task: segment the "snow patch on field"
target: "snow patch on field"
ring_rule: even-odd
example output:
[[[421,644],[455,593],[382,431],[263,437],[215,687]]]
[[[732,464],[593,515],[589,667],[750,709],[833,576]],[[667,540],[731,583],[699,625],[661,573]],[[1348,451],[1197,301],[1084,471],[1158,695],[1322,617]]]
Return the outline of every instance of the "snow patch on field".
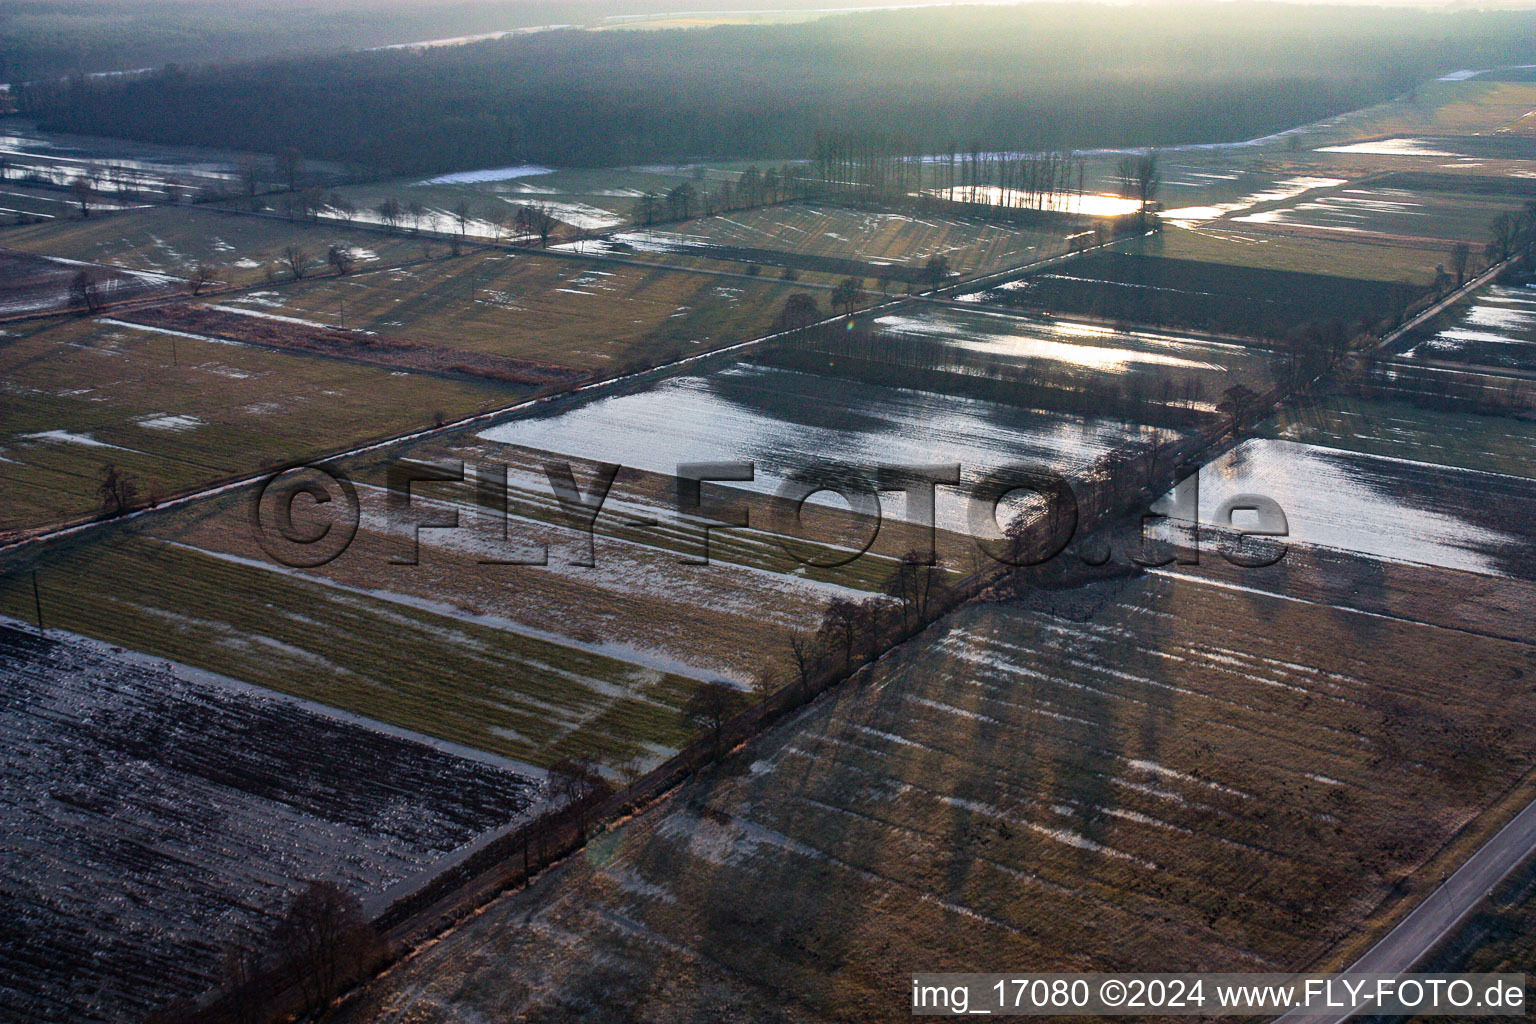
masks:
[[[686,842],[686,849],[690,855],[718,866],[735,865],[756,856],[759,848],[765,845],[816,860],[827,859],[821,851],[781,833],[738,817],[730,817],[724,822],[711,817],[676,814],[668,816],[657,830],[658,835]]]
[[[89,447],[103,448],[131,452],[135,450],[99,441],[87,433],[77,433],[59,429],[20,435],[21,440],[40,442],[71,443]]]
[[[330,330],[336,329],[335,325],[283,315],[233,306],[214,304],[208,304],[205,308],[227,313],[260,318],[275,321]]]
[[[195,429],[204,425],[204,421],[191,415],[164,413],[138,417],[133,421],[136,425],[148,429],[179,432]]]
[[[216,344],[238,346],[245,347],[243,342],[207,335],[181,331],[162,327],[152,326],[107,318],[103,318],[100,322],[134,330]]]
[[[1422,140],[1411,138],[1390,138],[1382,140],[1362,142],[1322,147],[1315,152],[1349,154],[1391,156],[1414,156],[1448,158],[1462,155],[1453,152],[1433,149]]]
[[[427,185],[470,184],[504,181],[553,173],[553,169],[539,165],[523,164],[506,167],[451,173],[413,183],[418,186]]]
[[[284,567],[223,552],[167,541],[171,546],[230,563],[290,576],[322,585],[327,589],[412,608],[457,621],[469,622],[596,655],[649,670],[679,675],[699,681],[724,680],[725,674],[717,670],[709,670],[669,656],[663,652],[622,643],[591,643],[515,621],[506,617],[467,611],[448,603],[380,589],[351,586]],[[601,689],[604,681],[582,677],[581,683],[593,689]]]

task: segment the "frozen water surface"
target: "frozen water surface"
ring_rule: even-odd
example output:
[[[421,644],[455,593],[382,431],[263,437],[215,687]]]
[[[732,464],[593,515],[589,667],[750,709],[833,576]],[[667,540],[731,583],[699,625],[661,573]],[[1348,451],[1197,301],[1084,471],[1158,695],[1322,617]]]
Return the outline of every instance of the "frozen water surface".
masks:
[[[709,375],[674,377],[642,392],[605,398],[550,416],[506,421],[479,433],[485,439],[671,475],[680,463],[718,461],[755,462],[756,478],[748,487],[772,492],[792,470],[837,464],[872,470],[879,464],[959,463],[968,474],[1015,462],[1070,473],[1085,467],[1102,454],[1150,432],[1149,428],[1117,421],[1043,412],[923,391],[884,387],[830,376],[739,363]],[[958,528],[963,522],[963,507],[940,501],[940,524]]]
[[[1520,513],[1536,499],[1536,484],[1526,479],[1343,451],[1280,440],[1251,439],[1201,469],[1199,476],[1200,521],[1212,525],[1223,502],[1242,494],[1258,494],[1275,500],[1287,516],[1290,541],[1364,554],[1387,560],[1424,564],[1487,574],[1530,578],[1536,576],[1526,556],[1536,545],[1536,524]],[[1241,529],[1245,521],[1239,512],[1235,524]]]
[[[1417,344],[1405,354],[1411,359],[1445,360],[1523,369],[1536,369],[1536,288],[1493,285],[1477,294],[1475,298],[1463,306],[1456,322]]]

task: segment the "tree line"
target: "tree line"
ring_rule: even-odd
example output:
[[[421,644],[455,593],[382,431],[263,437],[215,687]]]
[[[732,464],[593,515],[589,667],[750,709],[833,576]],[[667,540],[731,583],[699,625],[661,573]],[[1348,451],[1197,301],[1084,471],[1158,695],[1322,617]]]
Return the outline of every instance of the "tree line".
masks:
[[[600,166],[709,159],[800,160],[815,155],[818,132],[900,135],[911,153],[946,153],[957,139],[976,153],[1038,153],[1111,146],[1212,142],[1263,134],[1382,100],[1448,68],[1535,61],[1536,12],[1414,12],[1242,3],[1179,9],[1057,4],[856,14],[791,25],[723,26],[704,30],[606,33],[555,31],[427,51],[389,50],[206,67],[182,66],[138,76],[42,82],[21,89],[18,104],[47,128],[272,153],[293,145],[314,157],[401,173],[504,165],[525,160],[568,166]],[[1071,178],[1070,167],[1036,166],[998,168],[1020,181]]]

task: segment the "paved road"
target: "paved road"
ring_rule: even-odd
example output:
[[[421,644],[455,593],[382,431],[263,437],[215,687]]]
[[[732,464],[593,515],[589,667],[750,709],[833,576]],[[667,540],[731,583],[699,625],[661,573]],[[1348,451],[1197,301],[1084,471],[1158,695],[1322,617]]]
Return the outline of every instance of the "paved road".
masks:
[[[1518,253],[1489,267],[1446,296],[1383,337],[1376,345],[1376,352],[1386,354],[1390,347],[1410,331],[1431,319],[1494,279],[1503,270],[1520,262]]]
[[[1491,889],[1536,849],[1536,802],[1531,803],[1477,851],[1404,920],[1344,972],[1347,977],[1406,973],[1470,915]],[[1334,1011],[1322,1014],[1295,1010],[1276,1018],[1275,1024],[1340,1024],[1353,1014]]]

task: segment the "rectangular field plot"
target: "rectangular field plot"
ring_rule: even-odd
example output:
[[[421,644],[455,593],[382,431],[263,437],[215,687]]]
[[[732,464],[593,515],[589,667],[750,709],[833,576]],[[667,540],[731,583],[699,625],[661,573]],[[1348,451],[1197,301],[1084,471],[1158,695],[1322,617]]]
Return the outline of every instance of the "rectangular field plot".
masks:
[[[1416,332],[1404,357],[1410,360],[1536,371],[1536,286],[1492,284],[1457,305],[1449,316],[1439,318],[1432,333],[1425,331]]]
[[[1066,250],[1065,237],[1075,229],[1025,229],[933,213],[909,214],[854,210],[819,205],[787,204],[693,220],[657,230],[636,228],[593,242],[573,243],[584,250],[647,258],[679,256],[748,263],[804,272],[916,283],[927,279],[926,260],[943,255],[953,271],[968,274],[1006,268]]]
[[[1414,90],[1411,98],[1398,99],[1337,119],[1345,144],[1355,138],[1384,138],[1406,136],[1468,136],[1515,129],[1536,106],[1536,85],[1527,83],[1480,81],[1442,81],[1429,82]]]
[[[314,280],[234,298],[218,305],[302,320],[312,325],[340,326],[374,332],[382,337],[430,345],[444,350],[489,354],[590,371],[609,371],[648,365],[768,332],[792,288],[787,284],[554,257],[478,253],[428,264]]]
[[[1507,416],[1483,416],[1424,408],[1405,401],[1385,401],[1332,395],[1318,401],[1286,409],[1258,429],[1268,436],[1324,447],[1506,475],[1536,477],[1536,423]]]
[[[1340,324],[1347,330],[1373,324],[1385,317],[1398,315],[1422,290],[1407,284],[1114,252],[1093,253],[966,297],[973,301],[1106,318],[1119,321],[1257,337],[1280,337],[1302,326]]]
[[[88,266],[82,262],[50,259],[21,252],[0,250],[0,320],[10,317],[61,312],[73,308],[86,309],[85,296],[76,294],[75,279],[83,272],[89,276],[99,302],[110,303],[171,292],[180,287],[180,282],[160,274],[125,272],[108,268]]]
[[[585,754],[611,766],[631,757],[654,761],[682,745],[694,728],[680,712],[698,682],[669,671],[666,656],[609,643],[597,623],[586,641],[569,641],[546,629],[521,625],[503,611],[517,596],[503,575],[482,593],[457,594],[447,585],[442,563],[425,571],[393,566],[378,548],[360,547],[353,561],[374,573],[359,587],[340,569],[336,580],[283,567],[257,549],[251,539],[249,504],[231,503],[217,544],[194,532],[183,539],[114,536],[40,561],[39,575],[46,620],[62,627],[446,740],[541,765],[566,755]],[[15,618],[29,613],[30,583],[13,577],[0,588],[0,607]],[[228,553],[243,544],[254,558]]]
[[[63,1024],[147,1019],[178,997],[194,998],[218,983],[225,940],[261,947],[294,892],[311,878],[335,881],[365,902],[426,870],[454,849],[517,818],[536,799],[535,779],[522,768],[339,716],[75,638],[41,640],[0,625],[0,731],[7,752],[0,778],[6,837],[0,841],[0,908],[8,925],[1,949],[0,1017]]]
[[[1171,432],[1112,417],[1044,411],[994,401],[742,361],[705,374],[672,377],[639,392],[608,396],[558,412],[508,420],[478,432],[487,441],[606,462],[671,476],[682,462],[753,462],[754,480],[734,486],[770,494],[794,473],[842,466],[872,473],[877,465],[960,464],[967,484],[987,470],[1014,463],[1029,463],[1069,475],[1087,470],[1096,460],[1124,446]],[[937,513],[940,528],[966,532],[967,508],[963,495],[940,491]],[[912,374],[912,385],[924,383],[920,374]]]
[[[1379,559],[1536,581],[1536,568],[1527,556],[1536,543],[1536,527],[1518,512],[1536,499],[1536,483],[1525,477],[1506,476],[1318,447],[1281,440],[1250,439],[1202,468],[1199,475],[1201,523],[1229,527],[1242,525],[1240,518],[1224,519],[1220,511],[1229,499],[1241,505],[1241,495],[1260,495],[1276,502],[1285,515],[1289,542],[1362,554]]]
[[[44,188],[18,182],[5,178],[0,178],[0,224],[25,224],[58,219],[70,219],[79,216],[79,205],[71,200],[68,193],[62,190]]]
[[[1527,677],[1536,665],[1530,646],[1162,577],[1145,576],[1043,596],[1040,603],[975,605],[885,660],[865,685],[845,687],[599,842],[600,856],[573,859],[487,911],[374,986],[343,1020],[396,1023],[451,1012],[494,1019],[758,1020],[793,999],[796,1021],[908,1020],[911,965],[1029,964],[1033,970],[1288,970],[1319,966],[1385,902],[1422,892],[1424,864],[1536,762],[1536,740],[1508,723],[1536,708]],[[1472,831],[1483,836],[1500,822],[1476,820]]]
[[[97,262],[121,268],[186,278],[201,264],[216,268],[219,282],[247,286],[267,279],[268,269],[282,280],[291,276],[285,251],[292,245],[302,252],[314,273],[325,269],[326,254],[331,244],[347,247],[362,268],[374,264],[390,265],[423,258],[422,240],[325,224],[316,224],[220,212],[208,207],[158,208],[0,230],[0,246],[60,257]],[[439,241],[432,246],[435,253],[444,254],[447,246]]]
[[[1184,227],[1168,225],[1151,237],[1121,242],[1116,249],[1129,254],[1310,274],[1323,274],[1346,278],[1427,286],[1434,282],[1437,266],[1448,265],[1450,246],[1434,247],[1409,243],[1395,244],[1379,238],[1356,237],[1345,232],[1323,237],[1302,237],[1246,228],[1227,219]]]
[[[0,149],[9,159],[4,177],[14,181],[41,180],[61,189],[83,176],[91,180],[106,204],[152,200],[205,198],[238,190],[242,165],[253,159],[247,153],[160,145],[117,138],[63,134],[39,130],[29,125],[8,120],[0,132]],[[312,172],[324,166],[335,166],[310,163]]]
[[[1486,194],[1467,194],[1368,186],[1344,188],[1330,194],[1286,206],[1233,218],[1237,225],[1274,225],[1407,238],[1481,243],[1487,239],[1489,225],[1498,214],[1516,212],[1524,205],[1518,198]]]
[[[387,514],[384,465],[348,465],[360,499],[360,524],[345,554],[317,568],[291,568],[263,546],[253,527],[251,492],[233,494],[160,516],[153,530],[108,531],[63,547],[41,565],[47,621],[124,645],[475,747],[542,764],[568,754],[592,755],[609,767],[653,763],[679,747],[697,728],[680,710],[701,682],[723,679],[742,689],[789,672],[791,631],[815,628],[831,601],[871,598],[895,569],[893,554],[872,553],[846,569],[818,569],[796,562],[762,526],[712,537],[708,566],[684,564],[700,552],[702,526],[676,514],[674,497],[632,472],[616,483],[590,539],[560,510],[541,458],[463,436],[417,443],[394,454],[412,460],[466,459],[473,468],[490,461],[507,467],[506,529],[486,517],[473,475],[465,485],[415,485],[411,517],[457,515],[462,529],[417,531]],[[23,615],[30,591],[19,574],[3,596],[10,613]],[[576,467],[583,488],[592,469]]]
[[[1096,408],[1108,411],[1119,399],[1149,411],[1156,406],[1193,413],[1212,411],[1226,389],[1240,384],[1262,394],[1274,385],[1267,357],[1245,346],[1147,331],[1132,331],[1060,318],[1022,315],[930,303],[915,310],[861,319],[857,324],[875,335],[865,344],[868,359],[924,370],[930,374],[1003,380],[1026,396],[1053,388],[1065,393],[1073,409]],[[806,343],[811,350],[825,349],[837,353],[836,372],[842,373],[851,354],[835,344],[849,333],[834,328]]]
[[[555,234],[611,229],[630,221],[639,198],[646,193],[660,196],[684,182],[695,188],[709,188],[738,177],[738,172],[716,168],[700,169],[702,185],[688,167],[658,168],[552,169],[530,165],[453,173],[427,179],[406,179],[343,187],[337,191],[357,208],[356,220],[379,223],[379,207],[392,200],[406,210],[413,205],[421,209],[420,220],[407,216],[405,226],[439,231],[458,230],[458,219],[454,212],[462,206],[469,217],[464,226],[467,235],[483,238],[509,237],[517,207],[535,205],[551,214],[561,224]]]
[[[136,479],[140,501],[215,481],[429,424],[437,411],[451,417],[511,403],[527,389],[427,374],[404,374],[377,367],[149,330],[103,320],[69,320],[11,326],[0,335],[0,485],[7,495],[0,505],[0,533],[93,514],[102,509],[102,467],[109,462]]]

